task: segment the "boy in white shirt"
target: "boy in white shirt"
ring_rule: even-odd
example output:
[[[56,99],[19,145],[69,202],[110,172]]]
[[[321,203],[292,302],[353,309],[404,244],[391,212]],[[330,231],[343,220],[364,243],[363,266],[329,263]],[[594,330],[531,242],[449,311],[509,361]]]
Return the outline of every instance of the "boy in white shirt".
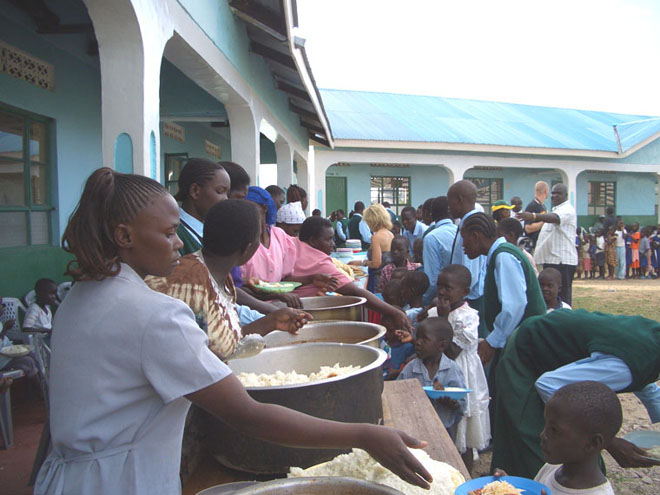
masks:
[[[31,304],[27,310],[23,322],[23,332],[40,331],[50,331],[52,328],[52,318],[51,305],[57,304],[57,286],[53,280],[49,279],[41,279],[36,282],[35,286],[36,302]]]

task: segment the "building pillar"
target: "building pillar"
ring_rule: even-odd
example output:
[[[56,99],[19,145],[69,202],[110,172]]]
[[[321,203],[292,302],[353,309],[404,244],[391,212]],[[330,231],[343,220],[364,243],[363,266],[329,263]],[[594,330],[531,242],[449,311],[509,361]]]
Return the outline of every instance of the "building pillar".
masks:
[[[562,182],[567,186],[568,192],[568,198],[572,206],[577,209],[577,176],[584,170],[574,167],[568,167],[564,169],[558,169],[562,177]]]
[[[260,138],[259,123],[252,109],[248,103],[240,104],[229,104],[225,106],[227,112],[230,125],[231,147],[231,160],[244,168],[250,177],[251,183],[256,186],[260,161]]]
[[[277,185],[281,187],[285,188],[292,184],[293,184],[293,166],[294,150],[285,139],[280,136],[279,135],[275,142],[275,146],[277,165]]]
[[[173,31],[164,6],[143,2],[134,5],[130,0],[107,2],[103,0],[84,0],[94,27],[96,37],[98,41],[101,72],[102,104],[102,152],[104,165],[128,171],[131,165],[123,143],[130,141],[132,145],[132,172],[160,180],[159,159],[160,132],[159,127],[159,97],[160,69],[164,48]]]
[[[442,165],[447,169],[449,176],[449,186],[463,179],[465,172],[471,168],[461,164],[456,164],[448,163]]]

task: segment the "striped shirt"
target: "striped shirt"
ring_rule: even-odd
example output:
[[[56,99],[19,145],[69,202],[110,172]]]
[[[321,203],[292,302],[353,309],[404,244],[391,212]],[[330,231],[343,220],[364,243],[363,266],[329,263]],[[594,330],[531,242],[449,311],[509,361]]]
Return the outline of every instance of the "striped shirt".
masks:
[[[538,264],[555,264],[578,265],[578,259],[577,251],[575,247],[575,240],[577,228],[577,217],[575,209],[568,200],[552,208],[552,213],[558,215],[560,220],[559,224],[546,222],[541,229],[538,238],[534,255],[535,262]]]

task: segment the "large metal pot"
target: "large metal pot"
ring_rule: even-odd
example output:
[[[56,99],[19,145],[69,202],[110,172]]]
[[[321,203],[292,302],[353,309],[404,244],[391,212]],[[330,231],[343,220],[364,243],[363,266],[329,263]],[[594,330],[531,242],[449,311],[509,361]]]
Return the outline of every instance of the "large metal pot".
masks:
[[[375,347],[379,347],[379,339],[385,335],[386,331],[385,327],[374,323],[346,321],[327,321],[323,322],[313,322],[306,325],[295,334],[281,331],[274,331],[263,337],[268,348],[297,344],[327,342],[368,345]]]
[[[381,349],[353,344],[318,343],[298,345],[266,349],[258,356],[230,361],[228,366],[237,374],[244,372],[272,374],[279,370],[285,372],[294,371],[307,374],[318,371],[321,366],[331,366],[337,363],[341,366],[360,365],[360,369],[350,374],[310,383],[270,387],[253,387],[246,390],[258,402],[278,404],[316,417],[340,421],[378,424],[382,422],[382,406],[381,397],[383,382],[381,367],[387,356]],[[340,450],[298,449],[281,446],[255,439],[242,434],[210,415],[205,414],[204,428],[206,447],[217,460],[228,467],[248,472],[273,474],[286,472],[291,466],[307,467],[327,461],[344,452]]]
[[[261,483],[257,482],[233,483],[212,487],[198,493],[197,495],[325,495],[403,495],[401,492],[390,487],[362,480],[340,477],[310,477],[304,478],[280,479]]]
[[[314,297],[305,297],[301,298],[303,309],[313,315],[316,320],[363,321],[363,307],[366,302],[366,298],[354,296],[316,296]]]

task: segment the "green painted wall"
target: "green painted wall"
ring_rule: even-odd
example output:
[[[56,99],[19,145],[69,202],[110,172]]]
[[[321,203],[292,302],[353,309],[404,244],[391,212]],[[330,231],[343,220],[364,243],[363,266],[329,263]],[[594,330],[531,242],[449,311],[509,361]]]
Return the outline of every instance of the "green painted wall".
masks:
[[[8,248],[1,249],[0,262],[0,272],[2,276],[0,280],[0,296],[21,298],[28,292],[33,289],[36,281],[41,278],[51,278],[58,284],[72,279],[63,275],[68,263],[73,257],[60,248],[53,246],[32,246],[28,247]]]

